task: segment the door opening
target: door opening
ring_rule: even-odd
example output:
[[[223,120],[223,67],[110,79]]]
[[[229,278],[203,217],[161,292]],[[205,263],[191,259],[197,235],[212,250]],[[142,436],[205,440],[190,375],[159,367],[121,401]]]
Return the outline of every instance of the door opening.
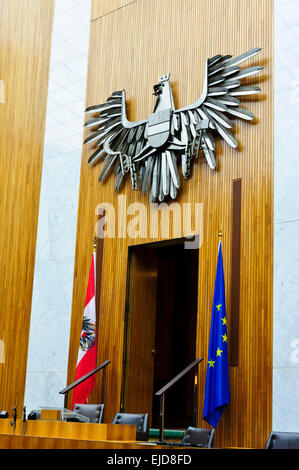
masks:
[[[153,395],[164,385],[196,358],[197,293],[198,289],[198,249],[184,249],[184,239],[135,246],[129,249],[124,352],[124,364],[122,398],[122,410],[126,412],[149,412],[151,427],[159,427],[159,399]],[[165,426],[169,428],[184,428],[194,424],[194,373],[191,372],[166,393]]]

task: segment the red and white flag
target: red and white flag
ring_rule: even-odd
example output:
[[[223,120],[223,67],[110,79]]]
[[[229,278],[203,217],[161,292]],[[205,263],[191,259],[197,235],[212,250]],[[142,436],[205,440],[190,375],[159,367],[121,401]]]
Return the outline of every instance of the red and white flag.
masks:
[[[83,319],[77,363],[76,370],[75,380],[77,380],[92,370],[96,367],[96,353],[97,349],[96,334],[96,312],[95,301],[96,259],[96,255],[94,251],[92,259],[90,270],[84,310],[83,315]],[[71,410],[73,410],[75,404],[78,403],[82,404],[87,403],[88,397],[95,385],[95,374],[74,388],[72,404]]]

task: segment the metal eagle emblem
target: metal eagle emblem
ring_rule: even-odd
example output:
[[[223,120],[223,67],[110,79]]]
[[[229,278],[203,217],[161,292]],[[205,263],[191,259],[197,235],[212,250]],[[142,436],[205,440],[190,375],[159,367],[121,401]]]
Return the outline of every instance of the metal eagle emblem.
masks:
[[[201,150],[204,154],[207,162],[212,171],[216,168],[214,135],[220,135],[231,147],[236,148],[238,143],[230,130],[233,124],[228,116],[250,120],[254,120],[254,115],[249,111],[241,107],[239,98],[260,92],[259,86],[242,86],[241,80],[259,73],[264,67],[256,66],[244,69],[238,68],[241,63],[256,56],[262,49],[255,48],[235,58],[230,55],[223,56],[219,54],[207,60],[204,85],[201,97],[194,103],[179,109],[175,109],[169,74],[160,76],[158,84],[154,85],[154,94],[157,98],[154,110],[148,119],[136,122],[127,120],[125,90],[114,92],[104,104],[88,107],[85,112],[97,116],[85,123],[85,127],[93,128],[93,132],[83,143],[94,144],[96,149],[87,162],[93,164],[100,161],[105,162],[98,181],[102,181],[113,171],[115,178],[115,190],[119,190],[126,176],[130,176],[133,191],[141,189],[144,194],[149,191],[150,202],[161,201],[168,197],[175,199],[180,185],[179,165],[184,179],[190,178],[192,163]]]

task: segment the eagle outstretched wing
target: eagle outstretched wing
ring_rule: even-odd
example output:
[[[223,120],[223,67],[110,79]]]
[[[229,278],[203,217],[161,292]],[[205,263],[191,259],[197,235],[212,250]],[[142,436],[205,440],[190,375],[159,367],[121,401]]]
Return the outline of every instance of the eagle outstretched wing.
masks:
[[[254,48],[243,54],[234,58],[230,55],[223,56],[219,54],[209,59],[206,64],[206,72],[203,92],[199,100],[191,105],[179,109],[174,112],[173,124],[173,131],[175,135],[180,135],[180,140],[184,142],[186,146],[191,145],[196,146],[196,136],[199,129],[200,131],[200,141],[197,149],[203,150],[205,156],[208,164],[211,169],[216,169],[216,162],[214,154],[215,146],[214,135],[220,135],[231,147],[236,148],[238,143],[234,136],[230,131],[233,125],[230,116],[248,120],[254,119],[254,114],[240,106],[240,98],[243,96],[253,95],[260,92],[259,86],[242,86],[241,80],[247,77],[253,76],[259,73],[264,67],[256,66],[240,70],[239,65],[245,61],[257,55],[261,50],[261,48]],[[190,174],[190,162],[191,158],[184,154],[182,156],[182,172],[186,179]],[[202,125],[205,121],[206,125]]]
[[[132,159],[135,155],[140,154],[144,150],[148,149],[145,131],[147,120],[135,122],[128,121],[126,114],[126,107],[125,90],[112,93],[104,104],[88,107],[85,112],[89,114],[98,115],[86,122],[84,127],[93,128],[93,133],[85,139],[84,144],[93,144],[96,149],[89,158],[88,163],[93,164],[103,160],[104,166],[99,176],[99,181],[103,181],[106,176],[113,170],[116,177],[115,186],[115,190],[118,190],[126,173],[130,170],[128,163],[128,155]],[[132,180],[133,189],[137,189],[137,182]],[[131,172],[131,177],[136,178],[135,173]],[[135,166],[131,163],[132,168]]]

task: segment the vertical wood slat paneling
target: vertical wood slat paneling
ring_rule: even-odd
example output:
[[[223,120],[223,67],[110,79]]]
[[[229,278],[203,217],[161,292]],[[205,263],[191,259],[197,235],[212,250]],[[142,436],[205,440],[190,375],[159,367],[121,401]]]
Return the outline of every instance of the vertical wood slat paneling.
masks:
[[[129,119],[136,120],[147,117],[153,110],[152,86],[160,74],[170,72],[177,108],[193,102],[201,95],[205,59],[219,53],[237,55],[255,46],[264,48],[258,60],[252,60],[249,65],[260,64],[266,66],[263,74],[252,83],[258,82],[262,89],[261,95],[243,103],[258,117],[253,123],[235,121],[234,132],[241,146],[235,151],[217,139],[217,172],[211,172],[202,157],[195,165],[190,181],[182,181],[178,203],[199,202],[203,203],[203,242],[199,252],[197,355],[207,357],[210,321],[216,266],[219,227],[223,229],[223,250],[228,320],[229,327],[231,304],[231,262],[232,180],[242,177],[242,208],[241,231],[239,344],[239,365],[230,369],[231,402],[217,428],[216,445],[227,446],[263,447],[271,427],[272,389],[272,211],[273,203],[272,184],[273,180],[272,81],[273,34],[272,27],[273,5],[271,0],[156,0],[138,0],[92,22],[87,93],[87,105],[103,102],[112,91],[126,89]],[[105,239],[104,251],[98,350],[99,360],[110,359],[112,363],[107,375],[106,419],[110,420],[120,407],[127,258],[128,246],[153,240],[127,238]],[[106,201],[118,208],[118,198],[113,189],[113,178],[100,186],[97,181],[101,166],[88,167],[87,161],[92,149],[85,148],[83,152],[80,189],[68,379],[68,384],[73,380],[83,311],[91,242],[94,232],[96,205]],[[120,191],[126,198],[127,207],[131,202],[142,202],[148,207],[148,196],[132,192],[128,184]],[[206,364],[201,364],[199,376],[199,417],[202,417]],[[94,7],[101,3],[94,0]],[[206,425],[200,418],[200,425]]]
[[[1,261],[0,278],[0,337],[5,343],[5,363],[0,365],[0,409],[10,410],[16,405],[20,410],[23,405],[26,370],[35,251],[44,137],[51,37],[54,4],[54,0],[0,0],[0,78],[5,84],[5,103],[0,104],[0,185],[1,189],[0,204],[0,257]]]

